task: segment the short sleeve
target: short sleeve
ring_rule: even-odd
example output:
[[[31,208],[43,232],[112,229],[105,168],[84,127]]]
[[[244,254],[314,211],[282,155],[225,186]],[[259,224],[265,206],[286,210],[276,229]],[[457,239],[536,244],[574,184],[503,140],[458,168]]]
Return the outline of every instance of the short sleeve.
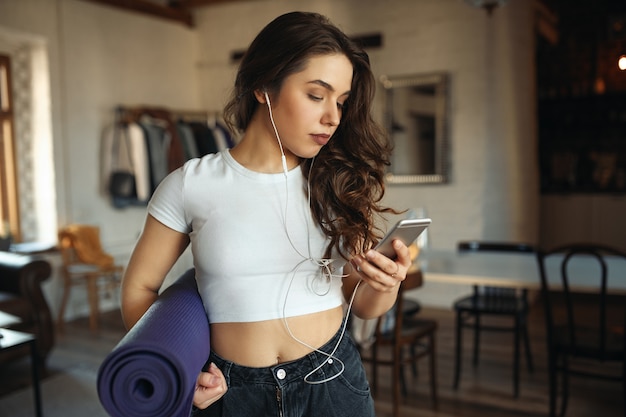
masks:
[[[161,181],[154,193],[148,205],[148,213],[160,222],[172,229],[181,233],[190,233],[191,229],[191,224],[187,220],[184,205],[184,169],[181,167],[171,173]]]

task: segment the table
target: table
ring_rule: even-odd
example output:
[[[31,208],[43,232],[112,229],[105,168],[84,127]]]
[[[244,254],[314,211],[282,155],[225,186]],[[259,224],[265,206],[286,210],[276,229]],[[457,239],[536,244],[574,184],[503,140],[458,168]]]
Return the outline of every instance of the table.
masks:
[[[25,242],[23,243],[12,243],[9,250],[15,253],[29,255],[49,253],[58,251],[57,244],[56,242]]]
[[[475,252],[465,252],[461,253],[453,250],[423,250],[416,261],[416,267],[422,269],[425,282],[436,282],[522,288],[540,290],[539,268],[535,254],[529,253]],[[597,291],[597,285],[588,281],[587,276],[598,276],[599,270],[596,262],[590,259],[581,258],[573,261],[571,270],[572,278],[570,283],[572,290],[580,292]],[[620,259],[606,258],[609,271],[609,291],[615,293],[626,293],[626,262]],[[558,270],[561,258],[555,257],[548,261],[546,267],[550,276],[560,277]]]
[[[32,379],[35,404],[36,417],[42,417],[41,395],[37,354],[36,337],[31,334],[8,329],[0,328],[0,350],[5,350],[16,349],[25,345],[29,345],[31,352],[31,361]]]
[[[8,327],[12,325],[20,323],[21,319],[17,316],[10,314],[0,310],[0,328]]]

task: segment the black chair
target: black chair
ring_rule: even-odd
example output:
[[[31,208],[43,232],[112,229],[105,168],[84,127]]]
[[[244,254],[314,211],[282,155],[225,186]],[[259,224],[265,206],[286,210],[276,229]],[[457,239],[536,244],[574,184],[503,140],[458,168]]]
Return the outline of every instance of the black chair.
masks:
[[[420,317],[414,313],[419,310],[419,304],[413,303],[404,296],[405,291],[421,286],[423,278],[421,271],[410,272],[400,286],[397,303],[386,318],[393,320],[391,325],[385,325],[385,315],[378,320],[375,333],[375,340],[371,348],[371,354],[363,357],[363,362],[372,362],[372,392],[377,393],[378,365],[392,366],[392,389],[393,407],[392,416],[397,417],[399,413],[400,399],[400,390],[404,396],[408,395],[404,373],[404,365],[411,365],[414,377],[417,376],[417,363],[420,358],[429,357],[430,388],[431,400],[434,408],[437,408],[436,343],[435,339],[438,325],[435,320]],[[379,350],[385,346],[389,347],[391,351],[390,359],[382,358]]]
[[[559,247],[548,251],[541,251],[537,253],[541,283],[541,295],[544,303],[548,357],[549,385],[550,396],[549,403],[549,417],[556,417],[558,395],[562,396],[559,416],[563,416],[567,408],[569,393],[569,376],[597,378],[622,382],[622,399],[626,399],[626,345],[625,341],[626,321],[626,309],[623,294],[615,296],[607,293],[613,279],[626,280],[626,276],[615,276],[611,269],[621,263],[621,271],[626,270],[626,252],[605,246],[580,244]],[[577,292],[572,277],[577,275],[584,276],[586,286],[597,285],[597,289],[592,293]],[[581,259],[597,267],[593,270],[577,264]],[[561,385],[559,390],[559,375],[561,379]],[[623,414],[626,416],[626,405]]]
[[[528,368],[532,373],[533,367],[527,323],[528,309],[528,295],[526,289],[504,288],[474,285],[472,294],[456,300],[453,305],[456,315],[455,368],[453,388],[458,390],[462,365],[462,338],[463,330],[467,328],[472,329],[474,338],[473,353],[473,365],[477,366],[479,361],[480,335],[481,331],[513,332],[514,338],[513,381],[515,398],[519,395],[519,370],[520,340],[523,340]],[[458,251],[463,252],[490,251],[495,252],[506,252],[527,254],[534,253],[535,248],[527,244],[518,243],[468,241],[458,243]],[[513,326],[499,323],[486,324],[482,320],[484,316],[509,317],[513,319]]]

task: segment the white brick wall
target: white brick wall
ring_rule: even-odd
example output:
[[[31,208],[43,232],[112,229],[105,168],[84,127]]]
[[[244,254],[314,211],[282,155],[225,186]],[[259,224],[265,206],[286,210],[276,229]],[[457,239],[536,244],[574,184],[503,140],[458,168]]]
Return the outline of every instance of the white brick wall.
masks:
[[[200,39],[200,80],[204,106],[208,108],[220,108],[237,68],[227,60],[231,51],[245,49],[258,30],[277,15],[292,10],[311,10],[326,14],[349,34],[382,33],[384,46],[369,51],[375,75],[396,75],[446,71],[450,74],[450,146],[451,182],[446,185],[389,185],[386,203],[398,208],[424,207],[433,220],[429,238],[433,247],[453,248],[459,239],[516,239],[534,242],[537,237],[537,216],[538,196],[535,167],[534,74],[534,38],[531,1],[515,0],[496,10],[490,19],[482,9],[474,9],[461,0],[344,0],[340,2],[304,0],[255,0],[215,6],[198,10],[197,22]]]
[[[472,8],[463,0],[253,0],[200,8],[196,14],[196,29],[190,30],[181,25],[80,0],[24,0],[0,2],[0,26],[34,34],[46,40],[50,59],[51,112],[59,223],[90,222],[100,225],[105,247],[131,248],[146,216],[142,209],[114,210],[98,192],[97,158],[100,130],[111,118],[111,110],[118,104],[159,104],[182,108],[221,109],[229,92],[236,68],[229,61],[230,51],[244,49],[261,28],[280,13],[293,10],[307,10],[323,12],[349,34],[382,33],[383,47],[369,51],[376,76],[446,71],[451,75],[450,144],[451,182],[446,185],[421,186],[389,185],[386,203],[397,208],[424,207],[434,222],[428,235],[433,248],[453,248],[458,240],[467,238],[536,240],[538,223],[538,198],[535,161],[536,139],[532,0],[511,0],[489,18],[483,10]]]

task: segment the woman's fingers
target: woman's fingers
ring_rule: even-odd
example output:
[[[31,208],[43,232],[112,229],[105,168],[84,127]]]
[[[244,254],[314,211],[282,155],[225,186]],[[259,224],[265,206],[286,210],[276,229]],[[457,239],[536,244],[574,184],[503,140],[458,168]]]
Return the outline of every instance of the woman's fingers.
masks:
[[[374,250],[370,250],[363,256],[358,255],[353,258],[352,263],[355,268],[360,272],[362,277],[374,288],[380,291],[388,291],[394,288],[397,284],[405,279],[408,270],[411,264],[410,252],[406,245],[399,240],[394,240],[393,245],[397,257],[393,260]]]
[[[225,378],[220,369],[215,364],[211,363],[207,372],[201,372],[197,378],[196,387],[193,400],[194,405],[198,408],[203,409],[215,402],[225,394],[227,390],[227,386]]]

